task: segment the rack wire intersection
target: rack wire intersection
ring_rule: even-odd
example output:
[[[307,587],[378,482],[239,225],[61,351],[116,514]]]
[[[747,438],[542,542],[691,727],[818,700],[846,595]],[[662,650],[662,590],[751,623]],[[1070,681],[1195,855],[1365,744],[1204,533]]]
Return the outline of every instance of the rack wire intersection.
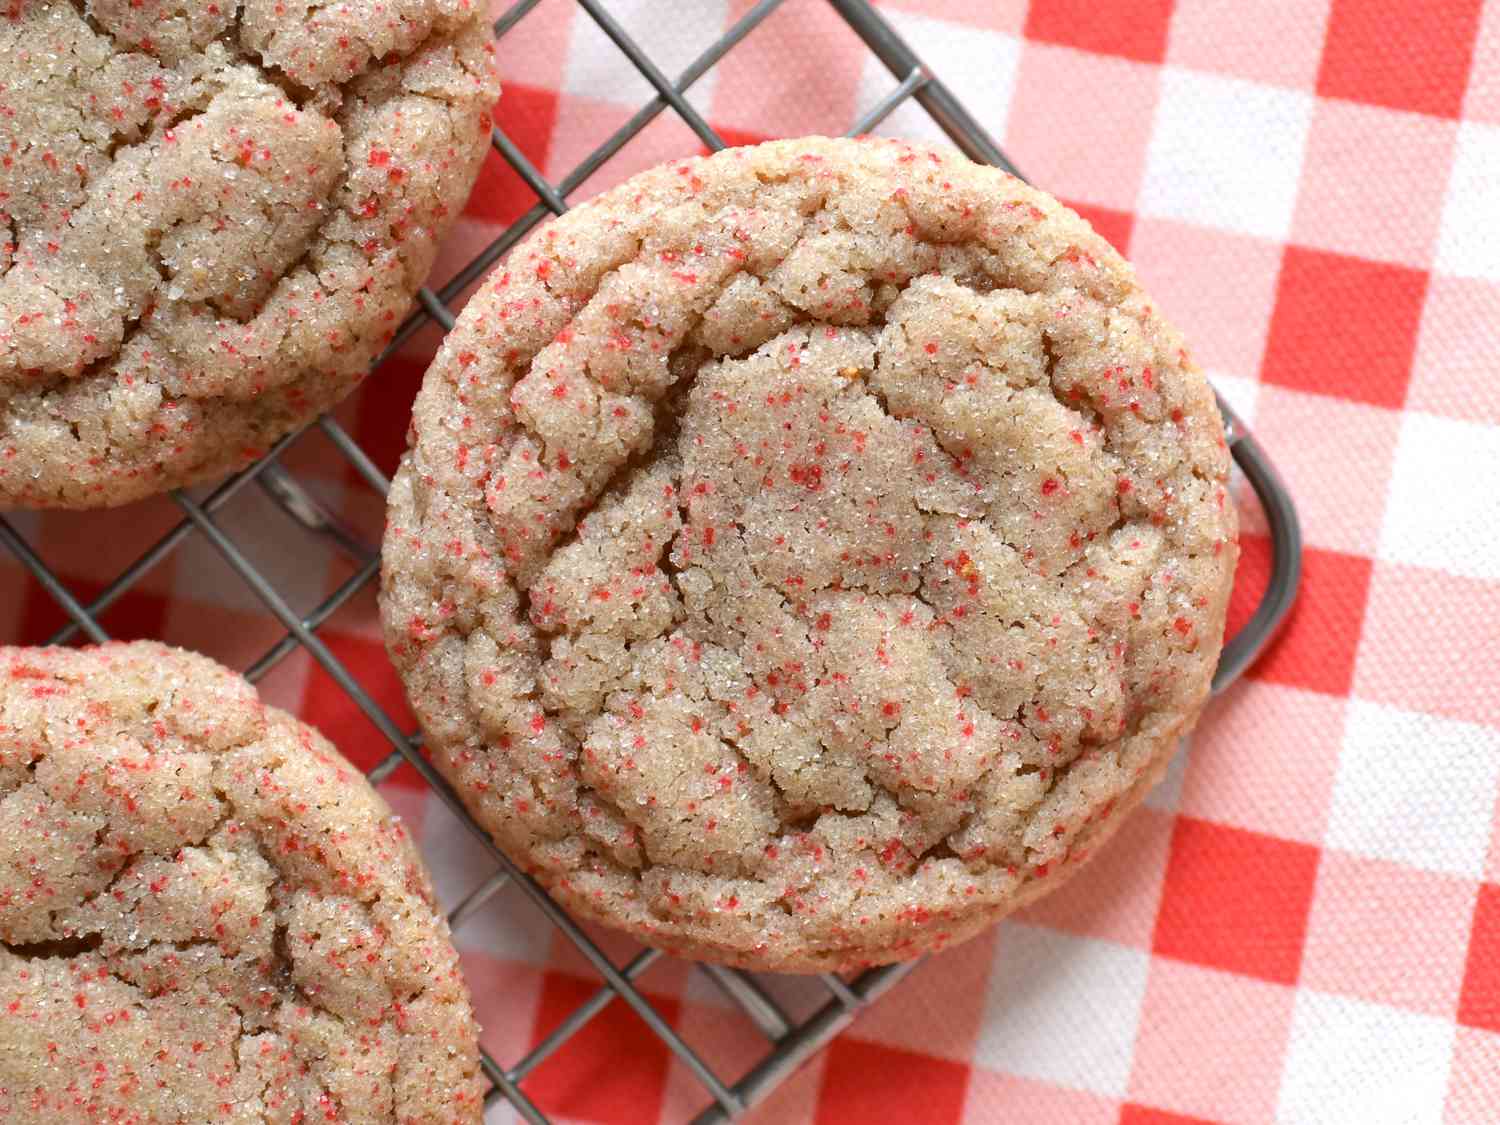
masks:
[[[619,966],[531,879],[516,868],[466,812],[453,790],[421,752],[419,735],[404,732],[318,634],[318,628],[379,575],[379,548],[368,543],[281,464],[281,455],[308,430],[318,429],[363,483],[383,498],[389,483],[372,459],[330,415],[278,441],[263,458],[219,484],[201,500],[174,492],[183,518],[85,604],[73,594],[11,521],[0,515],[0,541],[63,610],[69,620],[47,643],[109,640],[98,618],[191,537],[202,536],[285,629],[284,635],[244,672],[255,683],[301,647],[390,742],[392,749],[368,774],[374,784],[408,762],[494,859],[494,869],[448,915],[455,932],[507,884],[513,885],[572,943],[601,978],[597,990],[519,1060],[507,1066],[482,1051],[487,1109],[505,1100],[522,1119],[540,1125],[549,1120],[523,1087],[528,1076],[616,999],[629,1006],[701,1084],[709,1103],[694,1121],[703,1125],[735,1119],[764,1098],[914,967],[911,962],[868,970],[851,978],[826,973],[819,978],[825,998],[805,1019],[793,1020],[756,975],[712,965],[696,966],[766,1039],[766,1052],[747,1072],[730,1081],[717,1074],[633,983],[663,956],[647,948]],[[574,0],[656,92],[631,118],[557,183],[551,183],[498,125],[492,132],[492,146],[535,194],[537,202],[436,291],[423,287],[416,308],[372,367],[372,377],[415,332],[432,323],[446,333],[454,324],[450,304],[539,223],[568,209],[568,197],[668,108],[712,151],[726,143],[687,99],[685,93],[786,0],[759,0],[671,81],[599,0]],[[308,532],[325,536],[354,564],[354,572],[312,610],[301,616],[214,517],[230,500],[252,484],[262,489]],[[868,133],[909,100],[920,105],[956,146],[973,159],[1020,173],[972,115],[867,0],[826,0],[890,72],[897,85],[850,126],[848,136]],[[1222,402],[1231,449],[1267,514],[1274,554],[1272,580],[1251,622],[1227,644],[1213,685],[1216,693],[1235,680],[1275,632],[1295,599],[1300,570],[1300,534],[1291,501],[1253,438]],[[509,33],[542,0],[518,0],[493,25],[497,40]]]

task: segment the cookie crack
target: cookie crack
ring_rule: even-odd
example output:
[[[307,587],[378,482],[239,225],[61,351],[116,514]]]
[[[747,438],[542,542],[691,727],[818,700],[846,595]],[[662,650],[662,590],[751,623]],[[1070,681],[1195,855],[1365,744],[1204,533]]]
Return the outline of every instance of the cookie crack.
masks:
[[[70,960],[98,950],[102,943],[102,936],[96,932],[91,934],[40,941],[19,943],[3,942],[0,946],[6,953],[24,960]]]

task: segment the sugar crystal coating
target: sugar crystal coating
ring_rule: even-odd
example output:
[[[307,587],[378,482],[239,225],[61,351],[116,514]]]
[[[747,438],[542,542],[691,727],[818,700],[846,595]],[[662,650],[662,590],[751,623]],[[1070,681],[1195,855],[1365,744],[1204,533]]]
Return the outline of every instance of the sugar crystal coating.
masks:
[[[494,837],[572,908],[672,951],[751,967],[818,971],[900,959],[967,937],[1070,872],[1143,795],[1202,706],[1218,654],[1237,548],[1222,427],[1209,387],[1116,253],[1069,210],[1004,174],[919,145],[811,139],[734,150],[649,171],[552,223],[520,247],[468,306],[428,373],[415,408],[410,447],[391,493],[381,600],[388,641],[437,762]]]
[[[482,1098],[474,1022],[450,937],[407,831],[360,775],[315,730],[261,704],[246,681],[202,657],[148,642],[84,650],[0,648],[0,1121],[30,1123],[148,1121],[165,1123],[338,1121],[450,1123],[480,1121]]]
[[[354,0],[329,6],[262,0],[100,0],[85,7],[55,0],[19,0],[0,10],[0,507],[90,507],[117,504],[235,468],[347,393],[394,331],[433,261],[438,239],[461,207],[487,148],[496,87],[482,11],[469,0]]]

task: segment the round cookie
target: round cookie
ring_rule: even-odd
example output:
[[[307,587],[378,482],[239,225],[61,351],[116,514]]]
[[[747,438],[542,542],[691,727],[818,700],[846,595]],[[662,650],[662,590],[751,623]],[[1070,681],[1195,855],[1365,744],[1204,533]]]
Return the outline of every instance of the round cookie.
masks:
[[[427,374],[390,502],[381,601],[387,639],[436,761],[495,840],[575,911],[683,955],[784,972],[839,969],[906,958],[963,939],[1056,884],[1108,835],[1154,782],[1205,702],[1220,647],[1238,543],[1222,426],[1210,388],[1117,254],[1069,209],[1001,172],[914,144],[810,138],[737,149],[648,171],[537,231],[471,301]]]
[[[0,648],[0,1119],[10,1122],[152,1121],[164,1123],[325,1121],[455,1123],[481,1120],[482,1094],[474,1021],[448,930],[406,829],[355,770],[313,729],[261,703],[245,680],[205,658],[149,642],[87,649]]]
[[[118,504],[237,468],[350,391],[399,324],[433,261],[439,238],[460,211],[487,150],[496,85],[483,7],[470,0],[350,0],[333,5],[257,0],[101,0],[18,0],[0,14],[0,412],[0,507],[94,507]]]

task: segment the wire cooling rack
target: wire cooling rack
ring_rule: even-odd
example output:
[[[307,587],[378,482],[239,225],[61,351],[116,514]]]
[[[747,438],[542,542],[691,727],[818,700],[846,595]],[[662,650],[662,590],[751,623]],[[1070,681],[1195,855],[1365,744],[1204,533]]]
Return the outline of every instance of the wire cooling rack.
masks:
[[[616,999],[629,1006],[701,1084],[708,1101],[697,1123],[733,1120],[762,1099],[910,971],[912,963],[872,969],[850,978],[828,973],[819,978],[824,996],[808,1017],[794,1021],[756,975],[706,964],[697,966],[766,1038],[766,1052],[750,1069],[732,1081],[717,1074],[632,982],[663,955],[648,948],[618,965],[536,884],[496,849],[420,750],[420,736],[404,732],[318,634],[319,627],[378,576],[378,552],[281,464],[280,457],[303,431],[282,438],[260,461],[227,479],[201,500],[173,493],[183,518],[85,604],[79,601],[11,522],[0,516],[0,542],[11,551],[70,619],[48,643],[109,640],[99,617],[193,535],[204,538],[286,630],[281,639],[243,671],[252,682],[259,680],[299,648],[305,650],[391,743],[391,752],[368,773],[375,784],[408,761],[490,854],[495,868],[449,914],[455,931],[507,883],[514,884],[594,969],[600,980],[597,990],[520,1059],[507,1066],[484,1052],[481,1063],[490,1083],[486,1107],[505,1101],[527,1122],[549,1121],[524,1088],[528,1076]],[[629,120],[558,183],[550,183],[499,126],[492,132],[493,147],[535,194],[537,202],[438,290],[421,289],[418,307],[373,366],[372,376],[413,333],[434,322],[445,332],[454,325],[450,304],[534,227],[568,208],[567,198],[668,108],[712,151],[726,145],[684,94],[785,0],[760,0],[671,81],[599,0],[575,1],[656,92]],[[284,595],[214,517],[226,503],[252,483],[263,489],[311,535],[328,537],[356,566],[352,574],[305,616],[295,612]],[[827,0],[893,76],[896,86],[849,127],[850,136],[869,132],[908,100],[915,101],[970,158],[1020,173],[984,129],[867,0]],[[1226,646],[1213,684],[1216,692],[1232,683],[1273,635],[1294,600],[1300,574],[1300,531],[1290,499],[1255,440],[1221,400],[1232,452],[1266,512],[1274,549],[1271,581],[1252,620]],[[314,422],[366,487],[383,497],[389,482],[371,458],[331,416]],[[541,0],[519,0],[493,24],[496,39],[508,34]]]

